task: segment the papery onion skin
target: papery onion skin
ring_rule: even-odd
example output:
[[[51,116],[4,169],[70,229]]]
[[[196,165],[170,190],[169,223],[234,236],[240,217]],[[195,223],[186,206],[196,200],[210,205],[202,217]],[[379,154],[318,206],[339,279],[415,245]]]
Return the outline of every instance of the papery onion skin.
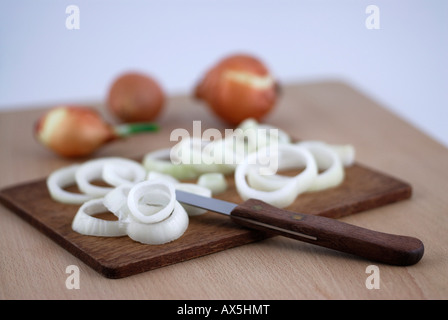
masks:
[[[157,124],[153,123],[140,123],[124,124],[113,126],[103,120],[100,114],[94,109],[86,106],[72,105],[63,105],[53,108],[48,111],[36,121],[34,129],[34,135],[37,141],[59,155],[68,158],[84,157],[93,153],[107,142],[144,132],[153,132],[158,130]]]
[[[225,58],[208,71],[195,89],[194,96],[198,99],[205,101],[216,115],[226,122],[232,125],[237,125],[247,118],[253,118],[259,121],[266,116],[273,108],[277,101],[278,85],[273,79],[265,65],[257,58],[253,56],[245,54],[237,54]]]
[[[110,112],[124,122],[140,122],[151,121],[157,118],[161,112],[165,103],[165,93],[157,81],[151,77],[142,73],[132,72],[128,72],[117,77],[114,81],[109,91],[107,99],[107,107]]]
[[[116,138],[113,128],[105,122],[97,111],[91,108],[83,106],[62,105],[51,109],[41,117],[36,123],[34,133],[38,141],[53,151],[62,156],[67,157],[82,157],[90,154],[107,142]]]

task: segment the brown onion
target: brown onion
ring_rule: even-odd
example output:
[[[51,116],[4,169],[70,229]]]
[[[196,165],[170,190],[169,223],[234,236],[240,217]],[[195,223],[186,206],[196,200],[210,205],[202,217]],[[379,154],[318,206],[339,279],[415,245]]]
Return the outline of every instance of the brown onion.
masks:
[[[59,155],[66,157],[79,157],[89,155],[107,142],[139,132],[157,130],[157,125],[150,123],[133,124],[113,126],[105,122],[97,111],[92,108],[81,106],[60,106],[51,109],[40,118],[36,123],[34,133],[38,141]]]
[[[113,83],[108,93],[107,104],[108,110],[123,122],[138,122],[153,121],[159,115],[163,108],[165,101],[165,95],[162,89],[159,85],[156,80],[146,75],[139,73],[134,73],[130,72],[119,76]]]
[[[272,110],[276,103],[278,92],[278,88],[276,82],[264,64],[258,59],[249,55],[233,55],[222,60],[207,72],[205,76],[195,88],[194,96],[204,101],[209,105],[213,112],[226,122],[231,124],[236,125],[248,118],[253,118],[259,121],[264,117]]]

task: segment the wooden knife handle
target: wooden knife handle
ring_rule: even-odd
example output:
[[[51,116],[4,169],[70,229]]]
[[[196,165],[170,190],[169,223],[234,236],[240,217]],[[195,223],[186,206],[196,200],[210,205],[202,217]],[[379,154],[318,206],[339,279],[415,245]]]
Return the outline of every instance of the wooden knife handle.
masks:
[[[424,244],[416,238],[379,232],[348,224],[334,219],[313,215],[297,213],[277,208],[258,200],[250,199],[235,208],[231,213],[232,221],[247,227],[269,232],[325,247],[352,254],[374,261],[393,265],[406,266],[415,264],[422,258],[424,251]]]

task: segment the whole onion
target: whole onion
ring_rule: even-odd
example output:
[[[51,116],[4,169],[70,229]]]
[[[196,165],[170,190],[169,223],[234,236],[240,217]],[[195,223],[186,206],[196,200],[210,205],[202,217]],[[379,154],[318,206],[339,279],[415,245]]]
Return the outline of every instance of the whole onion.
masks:
[[[157,125],[150,123],[126,124],[117,126],[113,126],[105,122],[101,116],[95,109],[83,106],[63,105],[51,109],[38,119],[35,126],[34,135],[39,142],[59,155],[66,157],[77,157],[86,156],[92,153],[106,143],[139,132],[154,131],[158,129]]]
[[[278,94],[278,86],[275,80],[265,65],[256,57],[249,55],[238,54],[227,57],[219,62],[209,70],[195,88],[194,96],[197,98],[206,102],[213,112],[226,122],[233,125],[237,125],[246,119],[251,118],[255,119],[259,121],[268,114],[272,110],[276,103]]]
[[[165,102],[165,95],[162,89],[156,80],[145,74],[132,72],[128,72],[116,78],[110,88],[107,99],[107,106],[109,111],[123,122],[141,122],[152,121],[158,117],[162,110]]]

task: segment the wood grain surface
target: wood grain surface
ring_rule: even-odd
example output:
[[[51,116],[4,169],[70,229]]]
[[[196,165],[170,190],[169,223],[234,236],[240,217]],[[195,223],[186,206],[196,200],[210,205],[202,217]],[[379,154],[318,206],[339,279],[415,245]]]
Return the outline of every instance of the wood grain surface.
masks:
[[[419,263],[408,268],[377,264],[380,272],[380,289],[366,288],[367,269],[371,262],[350,257],[346,254],[283,237],[275,237],[251,243],[121,279],[108,279],[60,246],[47,236],[6,207],[0,205],[0,299],[448,299],[448,238],[446,232],[448,224],[448,199],[446,195],[448,176],[448,149],[438,143],[352,86],[338,81],[312,83],[300,83],[284,87],[282,97],[273,113],[266,118],[266,122],[283,128],[296,137],[339,143],[352,143],[355,147],[357,161],[365,166],[401,179],[412,185],[412,197],[407,200],[339,218],[341,221],[383,232],[412,236],[421,239],[425,245],[425,255]],[[33,123],[51,106],[47,105],[40,108],[0,113],[0,189],[42,179],[54,170],[74,162],[56,156],[36,143],[31,135]],[[160,119],[161,132],[151,135],[140,135],[105,146],[94,157],[112,156],[137,157],[150,150],[161,148],[169,143],[158,138],[179,127],[191,130],[193,120],[202,120],[203,127],[224,128],[224,124],[210,114],[203,105],[185,95],[170,98]],[[80,271],[80,289],[66,288],[68,266],[77,266]],[[95,103],[102,110],[103,105]]]
[[[80,205],[66,205],[53,200],[48,192],[45,178],[40,180],[6,188],[0,191],[0,201],[9,208],[99,273],[109,278],[122,278],[234,247],[267,238],[267,234],[238,226],[227,217],[208,212],[204,215],[190,218],[188,229],[182,237],[170,243],[161,245],[145,245],[134,241],[127,237],[99,237],[80,235],[72,230],[71,224]],[[409,198],[412,190],[410,185],[397,179],[356,164],[346,170],[345,180],[340,186],[319,192],[308,193],[298,197],[288,210],[335,218],[359,212]],[[243,202],[236,191],[233,176],[227,176],[228,190],[216,197],[235,203]]]

